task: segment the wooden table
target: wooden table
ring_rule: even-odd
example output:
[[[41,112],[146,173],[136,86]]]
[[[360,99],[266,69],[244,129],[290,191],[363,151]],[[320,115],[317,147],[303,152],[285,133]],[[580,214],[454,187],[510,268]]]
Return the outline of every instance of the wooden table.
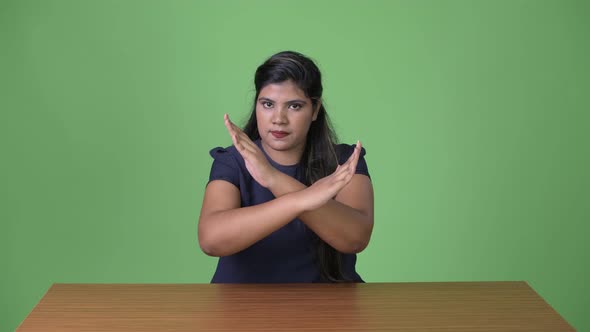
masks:
[[[444,282],[436,283],[305,284],[54,284],[16,331],[247,331],[305,331],[318,330],[343,331],[575,331],[537,293],[524,282]]]

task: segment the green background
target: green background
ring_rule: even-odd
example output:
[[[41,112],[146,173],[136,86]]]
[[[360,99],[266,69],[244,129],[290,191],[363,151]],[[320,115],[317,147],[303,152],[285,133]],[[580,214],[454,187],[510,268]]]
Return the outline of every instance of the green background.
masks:
[[[44,1],[0,0],[0,196],[0,331],[14,330],[53,283],[209,283],[217,261],[201,252],[197,243],[197,219],[212,160],[207,153],[212,147],[232,144],[222,122],[225,111],[243,125],[254,95],[253,73],[266,57],[281,50],[296,50],[315,58],[324,74],[325,103],[343,142],[363,141],[375,191],[375,228],[369,247],[359,255],[358,270],[367,282],[525,280],[577,330],[590,331],[589,255],[590,187],[589,119],[590,71],[590,4],[585,1],[276,1]]]

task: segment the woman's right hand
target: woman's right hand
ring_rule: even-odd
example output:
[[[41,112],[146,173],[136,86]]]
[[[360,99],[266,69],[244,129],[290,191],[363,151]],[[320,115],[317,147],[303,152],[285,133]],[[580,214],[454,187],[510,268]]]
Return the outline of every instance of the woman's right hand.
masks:
[[[349,183],[355,173],[362,146],[358,140],[354,151],[347,161],[343,164],[338,166],[336,170],[331,174],[315,182],[311,186],[300,192],[302,208],[306,211],[314,210],[322,206],[337,195],[339,191]]]
[[[245,165],[248,171],[257,182],[263,187],[268,188],[272,185],[279,172],[271,165],[259,147],[238,127],[231,121],[228,114],[224,114],[224,123],[232,139],[234,145],[245,161]]]

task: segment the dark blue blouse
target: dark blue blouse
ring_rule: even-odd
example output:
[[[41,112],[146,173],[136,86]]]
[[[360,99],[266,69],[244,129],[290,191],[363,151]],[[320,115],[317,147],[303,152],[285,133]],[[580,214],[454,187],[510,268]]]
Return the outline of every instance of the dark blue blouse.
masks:
[[[319,269],[316,264],[312,245],[314,234],[300,219],[294,219],[289,223],[258,242],[240,252],[228,256],[220,257],[211,283],[286,283],[317,282],[321,281]],[[225,149],[220,147],[211,150],[210,154],[214,159],[210,174],[209,182],[215,180],[225,180],[235,185],[240,191],[242,207],[265,203],[275,198],[271,192],[257,183],[247,171],[243,158],[233,145]],[[263,151],[259,138],[255,142],[264,153],[271,164],[278,170],[302,182],[303,173],[299,164],[290,166],[281,165],[275,162]],[[364,282],[355,270],[356,254],[342,254],[343,273],[354,281]],[[350,156],[354,150],[355,145],[338,144],[336,150],[340,164],[344,163]],[[364,156],[366,152],[363,147],[357,166],[356,173],[369,176],[366,162]]]

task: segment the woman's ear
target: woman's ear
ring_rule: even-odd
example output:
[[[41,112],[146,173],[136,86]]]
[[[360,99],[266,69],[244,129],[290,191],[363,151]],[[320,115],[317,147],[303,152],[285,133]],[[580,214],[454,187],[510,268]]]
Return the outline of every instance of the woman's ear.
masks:
[[[317,105],[314,108],[312,117],[312,121],[315,121],[317,119],[322,103],[321,99],[318,99]]]

